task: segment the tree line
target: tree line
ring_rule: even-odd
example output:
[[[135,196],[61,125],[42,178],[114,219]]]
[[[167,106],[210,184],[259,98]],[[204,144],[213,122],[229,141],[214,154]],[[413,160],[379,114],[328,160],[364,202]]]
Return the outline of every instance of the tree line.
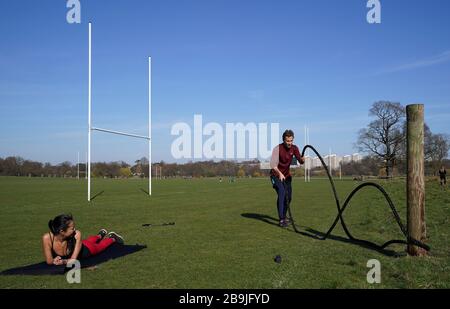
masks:
[[[366,127],[359,131],[355,146],[359,151],[368,154],[359,162],[343,163],[340,167],[332,172],[334,176],[347,176],[364,175],[389,177],[406,174],[406,122],[405,107],[396,102],[384,101],[374,102],[369,112],[369,117],[373,118]],[[261,170],[259,160],[240,162],[223,160],[217,161],[198,161],[181,164],[160,162],[152,164],[152,177],[168,177],[252,177],[269,176],[269,170]],[[56,165],[27,160],[16,155],[0,159],[0,176],[61,177],[86,177],[86,164],[76,164],[66,161]],[[440,133],[434,134],[426,123],[424,129],[425,174],[434,176],[442,165],[448,167],[450,162],[447,158],[450,146],[450,139],[448,135]],[[143,157],[131,165],[123,161],[113,162],[97,162],[91,164],[91,177],[127,178],[132,177],[149,177],[149,163],[147,158]],[[312,175],[325,176],[326,174],[322,167],[312,169]],[[304,176],[304,169],[293,169],[292,174],[296,176]]]
[[[255,177],[264,176],[268,176],[269,170],[260,170],[260,163],[258,160],[242,162],[228,161],[224,160],[219,162],[211,161],[188,162],[183,164],[159,162],[152,164],[152,177],[161,177],[160,172],[165,177],[214,177],[218,176],[227,177],[236,177],[250,176]],[[82,163],[78,165],[67,161],[55,165],[25,159],[19,156],[11,156],[4,158],[0,158],[0,176],[7,176],[49,177],[78,177],[82,178],[86,176],[86,164]],[[119,178],[140,177],[144,177],[148,178],[149,172],[149,166],[148,159],[144,157],[138,160],[132,165],[122,161],[114,162],[96,162],[91,164],[91,177],[97,177]]]
[[[257,160],[242,162],[228,161],[224,160],[219,162],[211,161],[190,162],[182,164],[159,162],[152,164],[152,177],[188,178],[195,177],[269,177],[270,170],[260,169],[260,162]],[[78,176],[83,179],[86,175],[86,164],[82,163],[78,166],[67,161],[55,165],[28,160],[16,156],[14,157],[0,158],[0,176],[56,177],[74,178]],[[122,161],[116,162],[97,162],[91,164],[91,176],[105,178],[128,178],[133,177],[148,178],[149,172],[149,167],[147,158],[141,158],[132,165]],[[344,163],[339,168],[332,171],[333,177],[346,176],[386,176],[383,160],[375,156],[366,156],[361,161]],[[406,164],[405,160],[399,160],[394,168],[394,175],[406,175]],[[432,160],[427,160],[425,164],[425,174],[430,175],[436,174],[436,163]],[[311,170],[311,176],[326,176],[325,170],[321,167],[317,167]],[[304,168],[291,169],[291,174],[298,177],[304,177]],[[439,163],[450,167],[450,160],[444,159]]]
[[[25,159],[19,156],[12,156],[4,158],[0,158],[0,176],[18,176],[41,177],[85,177],[86,173],[86,164],[72,164],[71,162],[67,161],[54,165],[50,163],[43,163]],[[100,162],[91,164],[91,174],[95,177],[120,177],[118,176],[128,177],[132,175],[132,171],[130,165],[124,162]]]

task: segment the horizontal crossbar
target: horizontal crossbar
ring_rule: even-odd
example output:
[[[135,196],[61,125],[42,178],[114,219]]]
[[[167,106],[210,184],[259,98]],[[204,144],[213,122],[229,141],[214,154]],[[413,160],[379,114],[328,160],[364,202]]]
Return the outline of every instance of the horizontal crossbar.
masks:
[[[91,127],[91,130],[94,130],[109,133],[120,135],[128,136],[133,137],[145,139],[150,140],[150,137],[141,135],[132,134],[116,131],[99,128],[95,127]]]

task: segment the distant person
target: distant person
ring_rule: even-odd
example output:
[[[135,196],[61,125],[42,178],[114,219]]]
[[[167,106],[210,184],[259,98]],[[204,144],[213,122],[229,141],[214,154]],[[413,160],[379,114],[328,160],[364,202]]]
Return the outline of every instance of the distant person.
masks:
[[[292,177],[289,170],[294,156],[301,165],[306,161],[301,155],[298,147],[293,144],[294,138],[294,132],[291,130],[287,130],[283,133],[282,138],[283,142],[275,147],[273,150],[270,165],[271,168],[270,177],[273,187],[277,193],[277,208],[279,220],[279,227],[288,227],[289,221],[286,217],[288,202],[290,202],[292,198],[292,185],[291,187]]]
[[[124,242],[123,238],[115,232],[108,233],[105,229],[101,229],[97,235],[91,236],[84,240],[81,239],[81,232],[75,229],[75,224],[72,215],[62,214],[49,221],[48,225],[50,230],[50,232],[44,234],[42,238],[42,243],[44,255],[47,264],[52,265],[63,265],[67,264],[69,260],[82,259],[99,254],[104,251],[110,246],[115,243],[123,244]]]
[[[443,165],[439,171],[440,181],[441,188],[442,187],[446,186],[446,171],[444,166]]]

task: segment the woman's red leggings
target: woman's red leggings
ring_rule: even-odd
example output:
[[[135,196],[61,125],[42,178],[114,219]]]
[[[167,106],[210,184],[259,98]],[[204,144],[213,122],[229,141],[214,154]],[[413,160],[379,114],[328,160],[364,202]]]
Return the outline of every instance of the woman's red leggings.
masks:
[[[116,241],[112,238],[103,238],[102,240],[100,235],[96,235],[94,236],[90,236],[86,239],[82,241],[82,244],[87,247],[91,254],[92,255],[96,255],[100,253],[106,249]]]

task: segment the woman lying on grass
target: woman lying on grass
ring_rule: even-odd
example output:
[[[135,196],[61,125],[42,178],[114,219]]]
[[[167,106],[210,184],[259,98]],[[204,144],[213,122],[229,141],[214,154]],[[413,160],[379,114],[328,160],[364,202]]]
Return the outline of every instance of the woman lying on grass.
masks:
[[[123,244],[124,242],[123,238],[115,232],[108,233],[105,229],[101,229],[97,235],[91,236],[84,240],[82,240],[80,231],[75,229],[75,225],[72,215],[62,214],[49,221],[48,225],[51,231],[43,235],[42,242],[45,259],[47,264],[52,265],[62,265],[67,264],[68,261],[74,259],[83,259],[101,253],[114,243]]]

